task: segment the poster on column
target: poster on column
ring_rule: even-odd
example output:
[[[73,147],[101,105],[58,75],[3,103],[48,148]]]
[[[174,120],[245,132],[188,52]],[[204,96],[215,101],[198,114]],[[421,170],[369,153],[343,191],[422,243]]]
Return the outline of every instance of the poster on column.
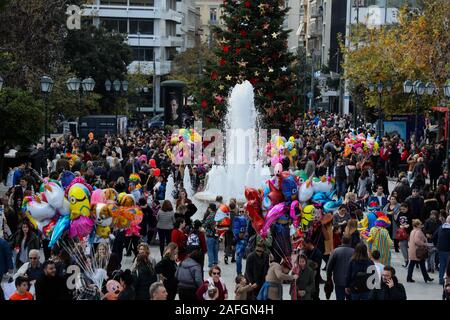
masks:
[[[168,125],[182,127],[183,105],[183,101],[182,88],[170,87],[164,87],[163,94],[163,102],[165,113],[165,124]]]

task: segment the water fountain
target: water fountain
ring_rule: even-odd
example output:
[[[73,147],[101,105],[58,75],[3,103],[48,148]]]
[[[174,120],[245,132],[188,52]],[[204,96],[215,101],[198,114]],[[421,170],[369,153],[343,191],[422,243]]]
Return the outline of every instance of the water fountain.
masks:
[[[186,165],[184,171],[183,184],[184,188],[186,191],[188,198],[192,198],[193,194],[194,196],[194,191],[192,187],[191,179],[189,169],[188,165],[187,167]]]
[[[232,91],[229,100],[227,116],[227,128],[225,134],[225,138],[226,146],[225,150],[226,158],[225,165],[214,165],[207,175],[207,183],[204,191],[195,194],[195,198],[201,201],[214,201],[217,195],[221,195],[226,202],[231,198],[235,198],[241,202],[245,201],[244,193],[245,187],[249,187],[260,188],[265,181],[270,177],[270,171],[268,167],[263,165],[262,161],[257,156],[258,149],[257,136],[257,114],[254,103],[254,96],[253,87],[247,80],[243,83],[235,86]]]

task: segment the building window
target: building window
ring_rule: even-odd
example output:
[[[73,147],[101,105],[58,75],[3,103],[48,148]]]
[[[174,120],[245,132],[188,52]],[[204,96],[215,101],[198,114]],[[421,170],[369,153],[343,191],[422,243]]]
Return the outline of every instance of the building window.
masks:
[[[172,47],[168,48],[166,48],[166,60],[168,61],[172,61],[177,53],[177,52],[176,48]]]
[[[154,0],[130,0],[130,6],[144,6],[153,7],[154,5]]]
[[[176,23],[172,21],[166,21],[166,35],[169,36],[175,36],[176,34]]]
[[[153,48],[149,47],[130,47],[132,48],[133,56],[133,61],[153,61]]]
[[[101,26],[107,30],[108,32],[117,33],[123,33],[123,34],[127,33],[127,20],[125,19],[119,19],[105,18],[101,18]]]
[[[127,0],[100,0],[100,4],[103,5],[114,5],[123,6],[127,6]]]
[[[129,33],[132,34],[137,34],[137,33],[150,35],[154,34],[154,25],[153,20],[129,20],[130,26]]]
[[[208,19],[212,22],[216,22],[217,20],[217,8],[210,8],[210,19]]]
[[[177,10],[176,9],[176,0],[166,0],[166,5],[167,9]]]

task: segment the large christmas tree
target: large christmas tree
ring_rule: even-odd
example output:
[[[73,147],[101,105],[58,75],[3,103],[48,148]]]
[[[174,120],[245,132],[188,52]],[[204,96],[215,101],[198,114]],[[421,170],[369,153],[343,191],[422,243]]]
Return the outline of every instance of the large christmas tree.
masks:
[[[222,123],[226,110],[227,98],[230,90],[233,86],[246,80],[250,81],[255,89],[255,101],[256,107],[264,123],[272,127],[285,128],[293,119],[296,112],[295,81],[295,74],[291,71],[290,66],[294,58],[288,51],[288,44],[287,39],[289,31],[283,29],[282,25],[289,9],[284,7],[284,0],[224,0],[222,6],[222,17],[225,27],[222,29],[217,27],[213,29],[214,35],[217,43],[216,52],[218,59],[217,64],[206,66],[204,75],[198,85],[198,91],[196,95],[196,102],[197,106],[203,114],[207,125],[218,124]]]

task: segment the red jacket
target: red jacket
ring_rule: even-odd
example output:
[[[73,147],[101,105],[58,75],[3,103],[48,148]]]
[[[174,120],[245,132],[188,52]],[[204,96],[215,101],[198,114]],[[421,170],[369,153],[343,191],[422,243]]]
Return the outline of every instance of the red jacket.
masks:
[[[186,234],[178,229],[173,229],[172,231],[171,238],[171,242],[173,242],[177,244],[178,248],[178,257],[180,261],[183,261],[186,257],[186,252],[187,238]]]

